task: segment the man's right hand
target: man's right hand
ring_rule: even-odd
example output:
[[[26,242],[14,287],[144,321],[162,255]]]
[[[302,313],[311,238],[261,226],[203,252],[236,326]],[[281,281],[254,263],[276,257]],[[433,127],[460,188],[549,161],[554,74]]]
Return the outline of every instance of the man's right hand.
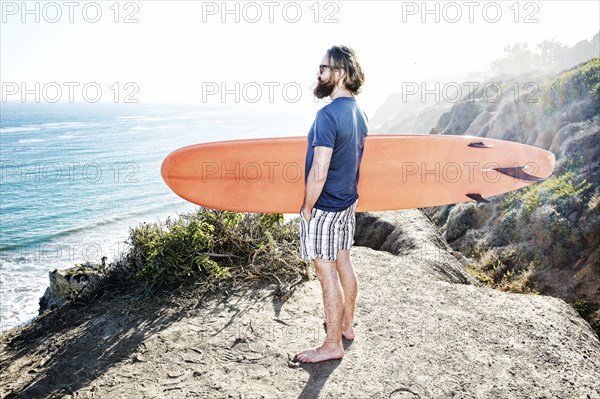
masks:
[[[312,210],[313,209],[309,210],[303,207],[301,211],[303,219],[307,222],[311,222],[310,221],[312,217]]]

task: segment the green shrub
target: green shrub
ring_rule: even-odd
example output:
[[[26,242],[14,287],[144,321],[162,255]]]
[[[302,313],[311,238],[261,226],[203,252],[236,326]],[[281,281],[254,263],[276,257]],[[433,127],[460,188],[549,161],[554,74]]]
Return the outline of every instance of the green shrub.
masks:
[[[242,280],[261,279],[278,282],[280,285],[306,274],[305,263],[298,257],[299,239],[297,224],[293,222],[283,223],[283,216],[279,214],[246,214],[201,208],[196,212],[184,215],[175,220],[169,219],[165,222],[144,224],[131,230],[129,238],[130,249],[125,259],[135,272],[135,279],[152,288],[172,288],[191,283],[212,288],[218,287],[227,282],[234,283]]]
[[[574,302],[573,307],[581,317],[585,317],[588,312],[589,308],[588,302],[585,300],[578,300]]]
[[[511,210],[503,214],[497,223],[492,224],[490,231],[490,245],[495,247],[504,246],[517,241],[520,233],[517,222],[517,211]]]
[[[476,222],[476,205],[470,202],[468,203],[463,203],[455,205],[450,212],[445,235],[446,240],[450,242],[462,237],[468,230],[470,228],[474,226]]]
[[[593,58],[584,64],[562,73],[549,83],[548,88],[554,99],[554,104],[560,105],[570,103],[578,99],[590,96],[597,104],[600,100],[600,58]]]
[[[481,283],[487,286],[492,287],[493,287],[494,283],[493,279],[487,275],[483,273],[474,271],[471,271],[472,275]]]
[[[518,208],[520,211],[519,216],[522,221],[529,221],[532,214],[538,207],[542,203],[551,203],[566,199],[577,197],[593,186],[585,180],[578,181],[573,172],[570,171],[558,177],[552,177],[542,183],[534,184],[524,188],[508,193],[501,204],[501,209],[505,212],[513,208]]]

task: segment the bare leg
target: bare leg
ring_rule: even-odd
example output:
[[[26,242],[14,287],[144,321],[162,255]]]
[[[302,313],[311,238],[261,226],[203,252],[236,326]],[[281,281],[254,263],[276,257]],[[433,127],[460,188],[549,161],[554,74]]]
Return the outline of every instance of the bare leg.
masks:
[[[321,346],[304,350],[296,353],[297,359],[303,362],[318,362],[331,359],[338,359],[344,357],[344,352],[342,344],[342,320],[344,309],[344,301],[335,261],[325,261],[318,259],[314,260],[315,267],[323,292],[323,301],[327,327],[328,325],[325,341]]]
[[[344,308],[342,320],[342,333],[345,338],[352,341],[355,337],[353,325],[356,300],[358,293],[358,281],[350,259],[350,250],[339,250],[337,256],[337,260],[336,264],[343,291],[344,304]]]

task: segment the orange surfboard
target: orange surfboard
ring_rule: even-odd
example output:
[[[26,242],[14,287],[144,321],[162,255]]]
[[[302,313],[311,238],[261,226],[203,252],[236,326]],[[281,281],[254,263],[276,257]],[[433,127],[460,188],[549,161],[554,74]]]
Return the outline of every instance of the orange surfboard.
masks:
[[[374,211],[429,207],[469,201],[485,201],[489,197],[524,187],[549,177],[554,172],[555,156],[544,149],[507,141],[470,136],[385,134],[367,136],[360,169],[358,211]],[[298,213],[302,204],[305,184],[304,169],[308,137],[293,137],[226,141],[192,145],[175,150],[164,159],[161,169],[163,180],[178,196],[201,206],[231,211],[273,213]]]

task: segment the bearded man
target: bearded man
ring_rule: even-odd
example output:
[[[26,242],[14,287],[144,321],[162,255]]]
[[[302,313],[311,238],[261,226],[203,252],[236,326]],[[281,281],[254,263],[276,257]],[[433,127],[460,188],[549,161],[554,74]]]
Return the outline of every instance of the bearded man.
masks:
[[[296,359],[303,362],[318,362],[331,359],[341,359],[344,355],[342,337],[352,341],[356,336],[353,327],[355,305],[358,292],[358,281],[350,259],[350,248],[354,242],[355,216],[358,200],[357,188],[359,177],[359,169],[368,128],[366,115],[360,108],[354,96],[359,93],[364,82],[364,75],[354,51],[346,46],[332,46],[322,59],[317,75],[318,83],[313,93],[319,99],[330,97],[331,102],[319,110],[308,135],[308,145],[305,168],[305,193],[303,205],[300,211],[301,243],[300,253],[304,260],[313,261],[318,279],[322,287],[326,329],[325,342],[320,346],[306,349],[296,353]]]

